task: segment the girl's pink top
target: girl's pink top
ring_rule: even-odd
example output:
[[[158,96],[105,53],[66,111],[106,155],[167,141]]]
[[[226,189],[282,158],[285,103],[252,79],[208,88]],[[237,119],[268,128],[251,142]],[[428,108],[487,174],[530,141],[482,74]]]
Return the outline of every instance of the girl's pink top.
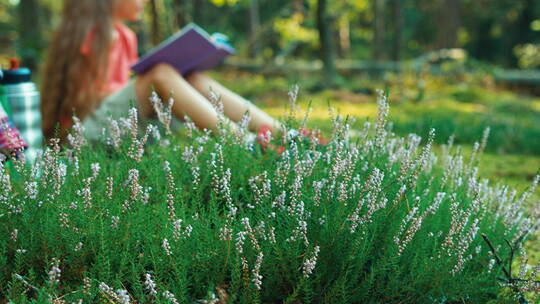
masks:
[[[130,75],[130,67],[138,60],[137,47],[137,38],[134,32],[122,23],[118,23],[113,26],[117,34],[112,43],[108,59],[108,74],[107,79],[100,93],[106,96],[115,92],[121,89],[128,83]],[[80,51],[84,56],[89,56],[91,51],[91,45],[96,32],[91,31],[81,46]]]
[[[107,96],[123,88],[129,82],[130,72],[130,67],[138,60],[137,47],[137,39],[135,33],[122,23],[118,23],[113,26],[117,34],[113,38],[108,58],[107,68],[108,72],[107,79],[100,91],[99,94],[103,96]],[[80,48],[80,52],[85,56],[91,56],[92,45],[95,35],[95,30],[91,30],[86,37]],[[60,124],[62,128],[68,128],[72,125],[71,117],[65,116],[60,116]]]

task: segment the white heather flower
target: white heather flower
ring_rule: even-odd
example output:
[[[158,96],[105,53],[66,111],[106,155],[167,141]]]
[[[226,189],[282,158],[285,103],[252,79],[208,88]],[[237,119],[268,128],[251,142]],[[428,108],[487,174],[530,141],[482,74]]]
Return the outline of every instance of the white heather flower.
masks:
[[[111,219],[111,226],[113,229],[117,229],[118,228],[119,220],[120,220],[119,216],[112,216]]]
[[[102,282],[99,285],[99,289],[108,296],[115,301],[121,304],[129,304],[130,300],[129,295],[126,290],[120,289],[118,289],[115,293],[112,288],[107,285],[106,283]]]
[[[86,137],[85,139],[84,133],[84,129],[83,125],[80,120],[80,119],[73,115],[72,119],[74,123],[73,122],[72,130],[73,132],[67,136],[68,141],[71,146],[78,152],[80,153],[81,148],[85,145],[87,144]]]
[[[185,228],[182,226],[182,222],[184,222],[180,219],[173,221],[173,239],[178,240],[182,237],[190,237],[191,233],[193,229],[191,225],[187,225]]]
[[[261,290],[262,286],[262,275],[260,275],[260,268],[262,263],[263,257],[263,253],[261,252],[259,252],[255,265],[252,272],[253,276],[253,278],[252,280],[258,290]]]
[[[152,189],[152,187],[147,187],[146,189],[145,187],[140,199],[143,205],[147,205],[149,201],[150,197],[150,192]]]
[[[276,243],[275,232],[275,227],[271,227],[269,233],[268,239],[269,239],[271,243],[275,244]]]
[[[25,253],[28,251],[25,249],[18,249],[17,248],[16,253]]]
[[[109,122],[109,138],[107,138],[107,144],[113,146],[116,150],[120,147],[122,132],[119,126],[117,121],[112,119],[111,117],[108,118]]]
[[[86,295],[90,295],[90,290],[92,286],[91,279],[88,277],[84,277],[83,280],[83,293]]]
[[[479,244],[475,249],[475,253],[478,254],[480,254],[481,248],[481,247]]]
[[[130,299],[129,295],[127,291],[122,289],[118,289],[116,292],[118,299],[121,304],[128,304],[130,303]]]
[[[14,229],[11,233],[11,239],[14,243],[15,242],[17,241],[18,233],[18,229]]]
[[[243,253],[243,246],[245,241],[245,237],[247,233],[248,232],[243,231],[239,231],[237,234],[236,243],[236,248],[239,253]]]
[[[488,273],[491,273],[492,270],[494,265],[495,265],[495,261],[496,263],[495,259],[490,259],[489,263],[487,269],[488,267]]]
[[[179,304],[179,303],[175,297],[171,292],[166,290],[166,291],[163,292],[163,295],[166,299],[174,304]]]
[[[193,137],[193,131],[197,129],[195,124],[188,115],[184,115],[184,124],[186,127],[188,137],[191,138]],[[197,138],[195,139],[197,140],[201,137]]]
[[[26,195],[28,199],[36,199],[38,194],[38,188],[37,190],[38,185],[36,181],[30,182],[26,181],[25,183],[25,187]]]
[[[91,166],[92,174],[92,178],[95,180],[99,174],[101,168],[99,163],[92,163]]]
[[[131,136],[133,140],[137,138],[138,130],[138,113],[137,108],[133,107],[129,109],[128,114],[128,120],[126,121],[128,125],[127,125]]]
[[[288,93],[289,101],[289,112],[288,114],[290,118],[293,118],[295,114],[297,111],[297,100],[300,87],[296,84],[294,84],[291,88]],[[287,133],[283,134],[286,135]]]
[[[65,228],[69,227],[69,219],[67,214],[65,213],[61,213],[59,214],[60,226]]]
[[[173,253],[171,253],[171,248],[169,243],[167,239],[165,238],[164,238],[162,243],[162,247],[164,250],[167,256],[169,256]]]
[[[138,200],[140,195],[142,194],[142,186],[139,185],[139,171],[136,169],[130,169],[128,173],[128,181],[130,185],[131,195],[131,199],[134,200]]]
[[[59,279],[61,274],[61,271],[59,267],[59,260],[55,258],[53,258],[53,259],[50,271],[48,273],[49,282],[50,284],[54,284],[59,283]]]
[[[83,244],[84,243],[80,242],[75,246],[74,251],[78,252],[79,251],[82,249]]]
[[[146,273],[145,276],[145,280],[144,284],[146,289],[148,290],[150,294],[154,296],[157,295],[156,286],[156,285],[151,276],[149,273]]]
[[[311,273],[312,273],[316,266],[318,255],[318,254],[320,250],[319,246],[315,246],[312,256],[304,261],[303,268],[303,274],[305,278],[309,277]]]
[[[232,229],[229,228],[227,223],[222,227],[220,229],[220,233],[219,238],[220,236],[220,240],[224,241],[228,241],[232,240]]]

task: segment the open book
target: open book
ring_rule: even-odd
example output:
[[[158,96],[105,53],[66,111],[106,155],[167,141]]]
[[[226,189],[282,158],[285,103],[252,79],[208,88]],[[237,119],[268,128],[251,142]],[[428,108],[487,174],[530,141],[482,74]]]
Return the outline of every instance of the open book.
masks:
[[[138,74],[143,74],[155,65],[161,63],[167,63],[174,66],[183,76],[193,71],[209,69],[217,65],[226,57],[235,53],[234,48],[227,43],[227,38],[224,34],[217,33],[210,35],[205,31],[194,23],[190,23],[180,31],[163,42],[147,54],[140,58],[138,62],[130,68]]]

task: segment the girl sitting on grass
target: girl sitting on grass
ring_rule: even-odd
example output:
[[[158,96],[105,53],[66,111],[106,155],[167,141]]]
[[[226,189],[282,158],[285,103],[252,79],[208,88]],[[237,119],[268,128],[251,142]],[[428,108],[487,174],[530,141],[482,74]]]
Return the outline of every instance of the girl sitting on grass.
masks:
[[[220,115],[207,98],[211,90],[221,97],[224,109],[224,120],[240,121],[247,110],[250,116],[249,130],[279,132],[283,126],[277,121],[245,99],[226,88],[203,73],[194,72],[184,77],[168,64],[158,64],[143,75],[130,79],[130,66],[138,60],[136,36],[123,22],[139,20],[146,0],[65,0],[63,10],[63,18],[50,47],[43,77],[42,100],[41,107],[44,135],[47,140],[55,136],[55,127],[60,124],[60,138],[64,139],[73,123],[71,116],[75,115],[82,120],[87,136],[94,139],[98,138],[110,115],[114,119],[127,115],[131,101],[135,101],[141,121],[155,114],[149,98],[154,88],[163,100],[171,94],[174,101],[172,112],[174,117],[172,123],[173,127],[187,115],[200,128],[216,130]],[[233,128],[237,128],[236,124],[228,124]]]

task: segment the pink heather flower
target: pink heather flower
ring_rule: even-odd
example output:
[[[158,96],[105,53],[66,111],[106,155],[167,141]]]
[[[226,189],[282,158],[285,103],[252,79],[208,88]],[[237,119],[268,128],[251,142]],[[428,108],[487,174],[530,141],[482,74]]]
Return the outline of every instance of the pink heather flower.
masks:
[[[87,143],[86,139],[84,135],[84,128],[80,120],[75,116],[73,116],[72,119],[74,123],[73,122],[72,130],[73,132],[67,136],[67,139],[69,143],[77,153],[80,153],[82,147],[86,145]]]
[[[174,99],[172,97],[168,99],[167,107],[165,107],[162,101],[159,97],[155,91],[153,91],[149,99],[150,99],[152,105],[157,115],[160,122],[164,125],[167,135],[173,134],[170,129],[170,125],[172,118],[172,108],[174,103]]]
[[[121,138],[123,134],[123,133],[120,128],[117,121],[109,117],[108,119],[109,121],[109,138],[107,138],[107,144],[112,146],[117,150],[119,149],[121,142]]]

